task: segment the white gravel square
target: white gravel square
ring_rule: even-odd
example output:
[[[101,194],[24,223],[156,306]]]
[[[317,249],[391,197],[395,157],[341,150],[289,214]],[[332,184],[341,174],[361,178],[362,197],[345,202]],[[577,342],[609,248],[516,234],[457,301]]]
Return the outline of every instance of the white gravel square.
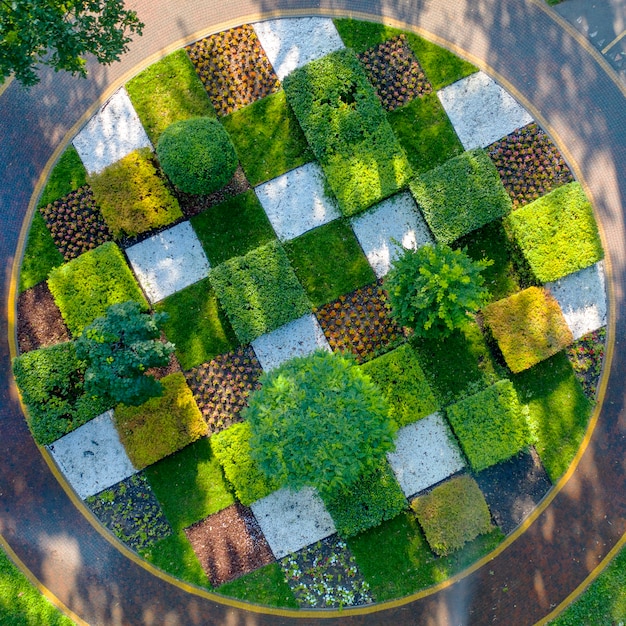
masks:
[[[388,460],[405,495],[409,497],[441,481],[464,468],[465,464],[462,454],[444,417],[438,412],[400,429],[396,435],[396,451],[387,454]]]
[[[335,201],[324,194],[324,175],[318,163],[310,162],[256,187],[255,192],[281,242],[288,241],[312,229],[325,224],[341,216],[339,209]]]
[[[330,352],[331,348],[317,319],[313,314],[308,314],[302,317],[292,321],[283,326],[252,341],[252,347],[264,371],[269,371],[294,357],[307,356],[319,348]]]
[[[509,134],[515,130],[532,122],[532,116],[509,94],[483,72],[477,72],[446,87],[438,92],[438,96],[461,142],[466,150],[487,146]]]
[[[377,277],[381,278],[387,274],[391,268],[392,261],[402,254],[403,249],[416,249],[433,240],[428,227],[409,192],[405,192],[395,195],[381,202],[359,216],[352,218],[351,223],[356,236],[367,258]]]
[[[606,325],[607,309],[603,261],[601,261],[589,267],[564,277],[554,282],[545,283],[545,286],[557,300],[575,340]]]
[[[151,303],[155,303],[184,288],[206,277],[211,267],[198,238],[189,222],[185,221],[126,249],[126,253],[137,278]]]
[[[332,519],[315,489],[311,488],[305,488],[297,492],[285,488],[274,492],[267,496],[251,504],[251,508],[274,555],[278,559],[334,534],[336,530]]]
[[[89,174],[98,173],[136,149],[152,146],[126,91],[123,87],[113,95],[89,121],[77,135],[72,142]]]
[[[112,486],[137,472],[127,455],[116,430],[113,419],[113,411],[110,410],[88,422],[47,447],[68,481],[82,499],[86,498]]]
[[[335,51],[345,47],[331,19],[319,17],[307,17],[303,18],[285,18],[255,23],[253,27],[278,77],[282,81],[284,77],[295,69]]]

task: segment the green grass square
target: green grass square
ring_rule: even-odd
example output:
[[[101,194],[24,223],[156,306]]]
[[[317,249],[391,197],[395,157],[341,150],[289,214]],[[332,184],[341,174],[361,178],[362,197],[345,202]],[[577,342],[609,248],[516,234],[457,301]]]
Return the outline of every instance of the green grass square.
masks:
[[[190,219],[192,225],[212,266],[218,265],[233,257],[241,256],[262,245],[276,239],[276,235],[253,189],[225,201]]]
[[[281,90],[232,113],[221,119],[232,140],[241,164],[250,184],[254,186],[278,176],[294,168],[313,160],[314,156],[295,116],[285,97],[285,92]]]
[[[409,162],[415,173],[425,172],[445,163],[449,159],[459,155],[463,152],[463,147],[447,115],[436,94],[432,93],[413,100],[408,104],[389,112],[387,116],[393,130],[400,143],[406,152]]]
[[[221,466],[213,452],[208,437],[203,437],[174,454],[146,468],[145,474],[163,510],[175,533],[233,504],[235,499],[224,477]]]
[[[139,302],[144,310],[148,310],[148,305],[143,294],[121,252],[115,243],[108,242],[52,270],[48,279],[48,286],[66,324],[73,336],[81,335],[83,329],[98,317],[103,316],[110,305],[130,301]]]
[[[306,233],[284,245],[285,250],[297,276],[314,306],[322,306],[344,294],[375,281],[376,277],[363,252],[350,226],[342,220],[336,220]]]
[[[38,203],[38,207],[42,207],[47,205],[54,201],[63,197],[85,185],[87,181],[87,173],[78,153],[71,144],[63,153],[54,167],[43,191]]]
[[[185,50],[180,49],[153,64],[126,83],[126,89],[133,105],[151,141],[155,147],[162,132],[172,123],[193,117],[202,116],[217,117],[204,87],[197,74]]]
[[[222,310],[208,278],[206,278],[170,296],[155,306],[156,311],[168,313],[168,318],[163,325],[163,329],[169,341],[175,344],[177,357],[183,370],[188,370],[221,354],[228,352],[238,345],[238,341],[225,314]]]

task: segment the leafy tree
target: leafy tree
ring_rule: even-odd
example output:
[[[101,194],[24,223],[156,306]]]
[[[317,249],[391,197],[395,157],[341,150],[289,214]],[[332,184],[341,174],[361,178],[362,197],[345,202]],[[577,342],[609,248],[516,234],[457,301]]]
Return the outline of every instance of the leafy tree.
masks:
[[[348,488],[362,476],[378,467],[384,454],[394,448],[393,437],[396,427],[388,417],[389,409],[380,392],[350,357],[326,352],[320,350],[308,356],[293,359],[261,377],[261,388],[251,394],[246,414],[252,433],[250,441],[251,455],[268,478],[296,490],[308,485],[316,488],[320,493],[329,495]]]
[[[108,64],[118,60],[121,54],[126,51],[133,33],[141,35],[143,26],[134,11],[124,9],[124,0],[0,0],[0,85],[11,74],[26,87],[39,83],[36,67],[41,64],[50,66],[57,70],[65,70],[82,76],[86,75],[86,54],[92,54],[100,63]]]
[[[466,323],[470,315],[486,304],[488,294],[481,271],[492,264],[491,260],[474,261],[462,250],[454,250],[443,244],[433,246],[428,243],[414,251],[410,249],[393,262],[392,268],[385,279],[384,286],[388,293],[393,315],[400,325],[414,329],[417,336],[435,338],[446,337]]]
[[[98,318],[83,330],[82,334],[76,341],[76,351],[79,358],[86,360],[88,365],[85,372],[84,385],[86,391],[96,396],[109,399],[116,404],[121,402],[127,405],[140,405],[152,397],[161,395],[163,389],[161,383],[151,376],[144,374],[148,368],[166,365],[174,348],[173,344],[160,342],[160,325],[168,316],[164,313],[151,314],[142,313],[139,303],[131,301],[110,306],[104,316]]]

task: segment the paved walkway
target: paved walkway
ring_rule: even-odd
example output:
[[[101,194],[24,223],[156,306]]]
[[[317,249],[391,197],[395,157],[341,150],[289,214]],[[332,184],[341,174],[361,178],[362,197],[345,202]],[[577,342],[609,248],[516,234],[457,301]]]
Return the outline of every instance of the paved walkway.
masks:
[[[31,572],[66,605],[90,624],[333,624],[534,624],[558,606],[609,553],[626,531],[626,420],[624,386],[626,351],[619,350],[626,337],[626,243],[623,208],[626,204],[626,97],[615,73],[586,40],[542,4],[531,0],[274,0],[204,0],[133,0],[147,28],[123,62],[107,68],[93,67],[88,82],[49,72],[44,73],[42,84],[26,93],[14,82],[0,98],[0,254],[6,271],[0,276],[3,312],[0,322],[0,400],[0,533]],[[85,111],[94,109],[100,96],[107,95],[129,75],[166,49],[209,32],[271,14],[333,13],[378,16],[415,26],[467,56],[509,88],[554,137],[592,199],[603,228],[612,306],[610,340],[615,346],[604,401],[595,430],[578,465],[550,503],[524,533],[486,564],[442,590],[370,614],[347,610],[321,619],[303,611],[299,617],[262,613],[223,604],[160,579],[119,551],[86,521],[54,477],[33,442],[24,423],[10,376],[7,313],[10,272],[23,219],[40,172]]]

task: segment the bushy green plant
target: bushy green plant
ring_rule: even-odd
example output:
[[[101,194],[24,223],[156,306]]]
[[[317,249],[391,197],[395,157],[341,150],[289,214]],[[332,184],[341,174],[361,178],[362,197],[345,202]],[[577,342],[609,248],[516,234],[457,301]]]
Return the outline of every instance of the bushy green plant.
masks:
[[[427,244],[415,250],[408,249],[392,263],[392,268],[385,278],[384,285],[388,293],[393,315],[399,324],[413,329],[418,337],[445,337],[466,324],[471,315],[480,309],[487,302],[488,294],[481,271],[493,263],[488,260],[473,261],[463,250],[453,250],[448,246]]]
[[[411,504],[431,548],[438,556],[444,556],[462,547],[466,543],[473,540],[479,535],[489,533],[492,529],[490,514],[486,501],[477,483],[469,476],[459,476],[435,488],[429,494],[416,498]]]
[[[102,399],[87,393],[83,383],[86,363],[77,357],[74,342],[67,342],[25,353],[13,359],[13,371],[24,402],[27,408],[28,421],[36,441],[42,445],[49,444],[107,410],[112,406]]]
[[[107,308],[111,305],[132,300],[140,303],[142,310],[147,310],[148,305],[135,279],[120,250],[114,242],[108,242],[92,250],[53,270],[48,279],[48,286],[68,328],[74,336],[80,335],[85,327],[106,312]]]
[[[84,329],[82,334],[76,341],[76,354],[88,363],[84,379],[85,390],[94,396],[98,396],[113,404],[139,405],[152,397],[161,395],[163,389],[161,383],[145,373],[148,368],[166,366],[174,349],[174,344],[160,341],[160,326],[167,316],[161,312],[151,315],[142,312],[138,302],[130,301],[109,306],[104,316],[98,318]]]
[[[532,438],[528,420],[528,409],[520,403],[513,384],[508,380],[501,380],[488,388],[447,408],[447,416],[473,470],[477,472],[512,457],[532,443]]]
[[[505,222],[529,264],[536,278],[542,282],[554,281],[567,275],[589,266],[603,258],[603,251],[591,205],[579,183],[573,182],[562,186],[516,211],[506,218]]]
[[[245,416],[253,433],[250,442],[252,457],[268,477],[295,490],[308,486],[314,487],[323,495],[330,495],[353,486],[358,479],[378,467],[384,454],[395,447],[393,437],[396,427],[388,417],[388,406],[377,388],[349,357],[319,350],[310,356],[294,358],[260,377],[261,388],[251,394]]]
[[[148,147],[134,151],[97,174],[91,174],[88,179],[96,201],[106,222],[115,238],[128,236],[132,237],[150,230],[165,226],[183,217],[177,200],[172,196],[164,182],[157,172],[152,151]]]
[[[302,287],[296,277],[283,248],[276,242],[271,242],[248,253],[244,256],[231,258],[211,271],[208,277],[240,341],[246,343],[291,321],[300,317],[312,309]]]
[[[167,127],[160,137],[156,149],[158,158],[165,173],[173,184],[184,192],[194,194],[209,194],[222,188],[232,177],[237,167],[237,156],[233,145],[227,132],[217,120],[207,117],[198,117],[176,122]]]
[[[437,241],[445,244],[449,244],[464,235],[484,225],[509,213],[512,208],[512,203],[499,177],[496,167],[484,150],[478,149],[466,152],[427,172],[421,174],[411,181],[410,189]]]

